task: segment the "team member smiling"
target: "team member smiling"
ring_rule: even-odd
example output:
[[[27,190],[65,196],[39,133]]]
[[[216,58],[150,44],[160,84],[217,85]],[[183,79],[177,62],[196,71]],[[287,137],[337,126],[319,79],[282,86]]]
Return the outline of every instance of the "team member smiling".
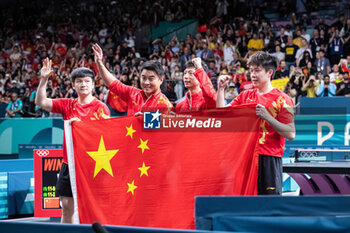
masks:
[[[148,61],[143,64],[141,70],[140,80],[141,90],[131,86],[128,86],[122,83],[113,76],[103,64],[103,53],[101,48],[95,43],[92,48],[94,52],[95,57],[95,61],[97,64],[99,72],[104,82],[109,88],[110,92],[111,91],[120,98],[127,103],[128,115],[133,115],[140,112],[149,111],[156,111],[158,110],[163,113],[170,113],[173,107],[165,95],[160,91],[160,86],[164,80],[165,73],[162,66],[159,62],[155,61]]]

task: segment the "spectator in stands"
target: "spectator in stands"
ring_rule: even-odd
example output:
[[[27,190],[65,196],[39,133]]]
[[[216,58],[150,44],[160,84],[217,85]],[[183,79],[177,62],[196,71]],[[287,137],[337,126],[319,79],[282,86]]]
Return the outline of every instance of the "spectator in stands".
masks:
[[[293,36],[293,33],[291,29],[292,29],[291,25],[289,24],[288,23],[285,27],[285,34],[288,38],[288,36]]]
[[[319,50],[321,51],[317,52],[319,56],[320,57],[315,60],[315,65],[318,72],[321,72],[323,76],[324,76],[330,73],[330,68],[331,70],[330,64],[330,60],[329,62],[328,58],[325,58],[325,52],[323,50]]]
[[[16,80],[12,80],[11,82],[11,86],[8,90],[9,93],[16,93],[18,95],[20,94],[20,90],[17,86],[17,82]]]
[[[341,59],[340,61],[341,71],[344,72],[350,72],[350,55],[349,55],[345,58],[347,59]]]
[[[19,44],[17,43],[16,43],[13,48],[12,51],[11,55],[10,56],[11,61],[14,63],[19,63],[22,58],[22,54],[20,50]]]
[[[249,69],[247,69],[244,74],[245,78],[245,79],[246,80],[241,83],[240,84],[239,88],[238,93],[242,93],[240,92],[247,90],[254,89],[254,86],[251,80],[250,73]]]
[[[301,37],[307,40],[308,44],[310,41],[310,36],[311,35],[307,34],[306,29],[306,27],[302,27],[301,30]]]
[[[340,15],[339,13],[338,20],[331,25],[331,27],[335,27],[339,31],[343,28],[344,24],[345,17],[344,13],[341,13]]]
[[[289,96],[292,100],[295,105],[297,102],[297,91],[292,87],[292,83],[290,82],[288,82],[283,90],[283,92]]]
[[[208,48],[208,44],[206,43],[209,43],[207,39],[206,42],[202,44],[203,46],[203,51],[201,55],[201,59],[205,62],[207,66],[210,66],[210,63],[215,61],[214,56],[214,54],[212,50]],[[214,64],[215,66],[215,63]]]
[[[252,52],[255,53],[257,51],[259,51],[263,49],[264,48],[262,39],[260,39],[259,40],[258,35],[257,33],[253,33],[253,34],[252,38],[248,41],[248,46],[247,44],[248,50],[254,51]]]
[[[322,83],[323,83],[324,76],[323,76],[321,72],[316,72],[316,85],[318,86]]]
[[[231,73],[230,71],[232,78],[233,82],[238,88],[242,82],[246,81],[245,75],[245,71],[243,67],[242,68],[242,64],[241,60],[238,60],[234,66],[232,68]]]
[[[296,60],[296,55],[299,48],[297,45],[293,44],[293,38],[292,36],[288,36],[288,40],[286,46],[284,50],[285,52],[285,59],[288,71],[290,70],[290,66],[294,65]]]
[[[346,23],[342,29],[340,33],[340,36],[342,36],[344,40],[343,51],[343,57],[348,57],[346,56],[350,55],[350,19],[349,17],[346,21]]]
[[[280,15],[280,17],[285,18],[287,18],[291,9],[291,7],[289,1],[285,0],[280,0],[282,1],[279,1],[278,9],[279,9],[278,11]]]
[[[224,27],[224,29],[222,33],[223,34],[222,37],[224,43],[226,43],[227,40],[230,40],[232,43],[235,39],[235,37],[233,33],[233,29],[231,25],[229,24],[225,24]]]
[[[284,78],[288,78],[289,76],[289,71],[287,70],[287,66],[285,61],[283,59],[282,61],[281,59],[279,68],[276,72],[276,74],[274,78],[277,79]]]
[[[318,23],[315,27],[315,29],[317,29],[321,34],[321,30],[324,32],[328,32],[329,25],[326,24],[323,17],[320,17]]]
[[[304,51],[303,57],[300,61],[299,66],[301,68],[306,68],[308,63],[310,62],[312,63],[311,57],[309,51]]]
[[[302,87],[303,83],[302,82],[305,76],[302,71],[302,69],[297,67],[293,67],[290,71],[290,79],[287,85],[289,86],[289,89],[288,89],[295,98],[294,103],[297,103],[298,101],[297,97],[299,97],[302,93]]]
[[[279,61],[281,61],[285,59],[285,53],[281,52],[281,47],[278,45],[275,46],[275,51],[272,55],[276,56],[277,57]]]
[[[7,115],[7,116],[11,118],[15,118],[22,117],[23,113],[22,108],[23,103],[22,102],[18,97],[17,93],[13,92],[12,94],[11,92],[11,101],[8,105],[6,109]]]
[[[338,64],[334,64],[332,70],[332,71],[329,75],[331,84],[332,83],[337,83],[341,81],[339,78],[339,66]]]
[[[324,78],[324,82],[319,85],[317,89],[317,93],[316,93],[318,97],[332,97],[336,95],[336,90],[337,88],[335,84],[331,83],[330,84],[330,79],[328,75],[325,75]]]
[[[171,80],[174,80],[176,83],[174,87],[174,91],[176,95],[176,99],[178,100],[182,98],[183,96],[184,91],[183,84],[183,77],[182,79],[183,74],[180,70],[180,67],[177,65],[176,65],[173,72],[172,72],[171,76]]]
[[[304,92],[306,92],[306,96],[311,98],[316,97],[316,89],[317,89],[315,77],[314,75],[310,75],[308,79],[303,79],[303,85],[301,90]]]
[[[190,51],[191,52],[189,48],[187,47],[184,48],[184,53],[180,58],[180,63],[181,69],[183,72],[185,68],[185,64],[189,61],[191,60],[191,55]]]
[[[225,90],[225,98],[226,104],[230,103],[235,97],[239,95],[239,92],[238,92],[236,87],[234,86],[236,85],[231,82],[227,85],[227,88]]]
[[[233,53],[233,59],[229,65],[229,70],[231,70],[233,65],[234,65],[238,62],[237,61],[241,60],[240,57],[240,56],[237,50],[235,50],[237,51]]]
[[[299,49],[300,48],[302,47],[302,40],[300,27],[297,24],[295,31],[295,35],[293,40],[293,44],[297,45]]]
[[[304,38],[302,38],[302,47],[298,49],[298,50],[295,56],[297,66],[299,67],[299,64],[304,55],[304,52],[307,51],[309,52],[311,59],[312,57],[312,52],[308,46],[308,43],[306,39]]]
[[[321,40],[319,36],[319,32],[318,29],[314,29],[313,32],[313,36],[310,41],[311,48],[312,52],[312,56],[314,57],[316,56],[316,52],[321,51],[319,50],[324,49],[320,47],[322,46]]]
[[[279,32],[277,33],[277,37],[274,39],[277,41],[279,41],[281,47],[283,50],[286,46],[286,44],[288,40],[288,34],[287,36],[285,32],[285,28],[282,24],[280,27],[279,25]]]
[[[336,95],[339,96],[343,96],[350,97],[350,88],[349,75],[346,71],[346,73],[344,73],[342,80],[337,85],[337,90]]]
[[[210,78],[217,77],[218,73],[217,72],[216,66],[214,61],[211,61],[209,64],[208,70],[208,74]]]
[[[316,72],[316,69],[311,61],[310,60],[307,64],[306,68],[303,69],[304,74],[309,75],[313,74],[314,76]]]
[[[338,27],[334,29],[334,32],[332,32],[331,37],[329,41],[330,49],[330,61],[331,65],[338,64],[338,63],[343,52],[343,45],[345,41],[344,41],[343,37],[340,37],[339,31]]]
[[[223,53],[224,59],[227,64],[229,64],[233,61],[234,57],[233,59],[233,54],[234,54],[236,49],[234,45],[233,46],[232,41],[231,39],[227,39],[223,46]]]
[[[321,49],[325,50],[323,51],[328,51],[328,50],[329,45],[328,47],[329,42],[328,44],[329,40],[328,35],[326,33],[322,28],[320,31],[320,32]]]

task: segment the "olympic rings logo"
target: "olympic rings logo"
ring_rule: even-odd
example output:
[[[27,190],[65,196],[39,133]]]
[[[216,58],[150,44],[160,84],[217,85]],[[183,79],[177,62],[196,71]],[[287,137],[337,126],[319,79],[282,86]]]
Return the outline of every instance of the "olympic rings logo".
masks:
[[[36,154],[41,157],[45,157],[49,155],[49,151],[47,150],[38,150],[37,149]]]

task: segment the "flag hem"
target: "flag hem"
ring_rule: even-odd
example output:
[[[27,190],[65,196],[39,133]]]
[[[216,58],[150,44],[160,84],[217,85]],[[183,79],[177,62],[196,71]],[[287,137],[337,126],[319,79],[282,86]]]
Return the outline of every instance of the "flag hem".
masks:
[[[74,203],[74,222],[75,224],[79,224],[79,215],[78,208],[77,193],[76,180],[75,167],[74,154],[74,150],[72,136],[72,130],[71,123],[67,120],[65,121],[64,122],[64,130],[65,134],[66,146],[69,168],[70,180],[73,197]]]

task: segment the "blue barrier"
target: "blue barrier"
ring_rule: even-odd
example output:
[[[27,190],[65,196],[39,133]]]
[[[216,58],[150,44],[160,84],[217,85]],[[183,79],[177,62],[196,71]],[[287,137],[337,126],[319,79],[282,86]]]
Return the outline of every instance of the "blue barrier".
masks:
[[[34,171],[28,172],[9,172],[8,175],[8,215],[13,215],[34,214]]]
[[[34,214],[34,176],[33,169],[34,171],[33,159],[15,159],[13,160],[0,160],[0,218],[6,218],[10,215],[29,214]]]
[[[10,160],[0,160],[0,172],[10,172],[27,171],[33,171],[34,169],[34,164],[33,159],[12,159]]]
[[[8,216],[8,173],[6,172],[0,172],[0,218],[7,218]]]
[[[248,232],[267,232],[271,233],[278,232],[288,233],[301,232],[313,233],[326,232],[350,232],[350,196],[256,196],[252,197],[196,197],[195,206],[196,229],[201,230],[226,231],[239,232],[245,231]]]
[[[300,113],[304,115],[307,114],[327,114],[325,115],[334,114],[350,114],[350,98],[348,97],[344,97],[337,96],[333,97],[321,97],[313,98],[303,97],[299,98],[300,104]]]
[[[78,233],[94,233],[93,229],[92,229],[91,225],[82,224],[78,225],[69,224],[49,223],[37,223],[25,222],[5,221],[0,221],[0,226],[1,232],[8,233],[12,232],[21,233],[49,233],[47,232],[54,233],[71,232]],[[147,228],[135,227],[113,226],[107,225],[106,230],[110,233],[213,233],[213,231],[189,230],[162,229],[158,228]]]

